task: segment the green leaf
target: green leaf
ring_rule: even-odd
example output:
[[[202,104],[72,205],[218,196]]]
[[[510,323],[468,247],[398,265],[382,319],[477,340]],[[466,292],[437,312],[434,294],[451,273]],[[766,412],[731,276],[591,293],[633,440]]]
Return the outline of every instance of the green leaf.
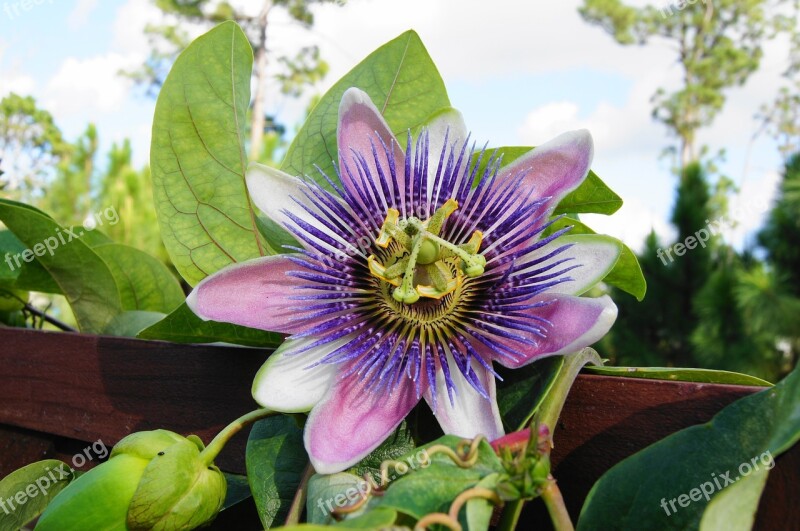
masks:
[[[165,314],[159,312],[141,311],[125,311],[113,318],[103,331],[103,335],[108,335],[124,337],[136,337],[144,329],[156,323],[164,318]]]
[[[465,528],[471,531],[488,531],[494,510],[494,505],[488,500],[481,498],[473,498],[466,503],[466,509],[458,516]],[[491,474],[480,481],[476,486],[491,490],[495,490],[498,482],[499,474]]]
[[[0,219],[15,235],[19,240],[36,254],[39,262],[55,281],[69,302],[81,330],[90,333],[100,333],[114,316],[122,312],[120,297],[112,274],[103,260],[82,240],[65,234],[62,227],[45,214],[27,205],[12,201],[0,199]]]
[[[17,530],[40,515],[54,497],[66,487],[73,478],[70,467],[61,461],[55,460],[45,460],[30,464],[11,473],[0,481],[0,503],[3,507],[0,511],[0,530]],[[61,471],[70,471],[62,477]]]
[[[370,530],[381,529],[392,526],[397,518],[397,512],[391,509],[385,508],[377,508],[362,515],[352,518],[346,519],[334,525],[335,528],[360,529],[366,529]]]
[[[283,337],[279,334],[232,324],[213,321],[205,321],[192,312],[184,302],[178,308],[158,322],[139,332],[138,337],[144,339],[155,339],[169,341],[177,343],[209,343],[222,342],[257,347],[276,347],[282,343]]]
[[[776,457],[800,440],[800,366],[785,379],[773,387],[738,400],[721,411],[710,422],[682,430],[648,447],[619,463],[604,474],[593,487],[586,500],[578,524],[578,529],[638,530],[643,529],[696,529],[699,525],[711,494],[717,494],[750,473],[774,467]],[[688,502],[694,489],[705,489],[709,494]]]
[[[414,441],[411,432],[404,420],[396,431],[380,445],[349,471],[359,477],[363,477],[368,472],[376,482],[380,481],[380,472],[381,464],[386,460],[394,460],[399,458],[404,455],[409,454],[415,447]]]
[[[508,369],[497,366],[497,370],[504,381],[497,381],[497,400],[502,420],[507,432],[522,430],[527,424],[552,386],[563,364],[563,356],[555,356],[540,360],[518,369]]]
[[[414,469],[410,467],[407,473],[393,480],[388,486],[384,496],[373,498],[379,507],[389,507],[418,519],[427,514],[434,512],[447,512],[452,501],[462,492],[476,485],[487,476],[504,472],[502,464],[490,445],[485,440],[480,443],[477,462],[473,467],[460,468],[448,457],[441,453],[426,454],[431,446],[441,444],[454,449],[462,439],[451,435],[447,435],[416,450],[414,454],[398,460],[410,459],[422,465]]]
[[[596,213],[610,215],[617,211],[623,204],[623,200],[601,180],[594,171],[590,170],[588,176],[580,186],[564,197],[554,211],[554,214],[571,213]],[[488,148],[481,160],[477,174],[478,179],[483,174],[493,153],[496,157],[502,156],[501,167],[506,166],[534,148],[519,146],[506,146],[508,147]],[[478,153],[473,158],[473,162],[477,161]]]
[[[247,476],[223,472],[227,484],[226,497],[221,510],[225,510],[231,507],[251,498],[252,496]]]
[[[611,376],[691,382],[736,385],[764,386],[769,387],[771,383],[756,377],[744,374],[726,371],[706,369],[684,368],[636,367],[590,366],[586,366],[585,371],[595,374]]]
[[[770,471],[765,468],[760,468],[724,490],[712,498],[703,515],[700,524],[700,531],[715,531],[723,529],[727,531],[750,531],[753,526],[760,499]]]
[[[194,41],[177,59],[160,92],[154,116],[151,161],[154,195],[163,240],[176,269],[191,286],[225,266],[266,254],[256,225],[256,218],[245,183],[245,173],[248,162],[245,153],[245,144],[252,64],[252,52],[247,37],[235,23],[226,21]]]
[[[408,131],[414,129],[426,120],[433,112],[450,105],[444,84],[438,71],[418,35],[413,31],[408,31],[376,50],[338,81],[321,99],[312,111],[290,146],[281,166],[282,170],[293,175],[308,175],[327,188],[327,183],[319,176],[315,164],[330,177],[335,177],[333,161],[338,159],[336,133],[339,103],[347,88],[357,87],[366,92],[380,111],[394,133],[404,142]]]
[[[279,254],[287,252],[284,248],[284,246],[302,247],[294,237],[277,223],[266,216],[258,216],[256,219],[258,229],[268,245],[275,254]]]
[[[186,300],[178,281],[162,262],[142,251],[126,245],[114,243],[104,243],[91,248],[106,262],[116,282],[120,295],[123,310],[169,313]]]
[[[10,288],[47,293],[61,294],[61,289],[51,276],[35,258],[30,262],[25,262],[20,256],[18,260],[15,255],[20,255],[27,247],[9,230],[0,230],[0,249],[4,262],[0,267],[0,285]]]
[[[253,425],[247,444],[246,461],[248,479],[259,516],[265,529],[269,529],[275,524],[280,525],[285,519],[308,463],[308,458],[304,447],[302,430],[291,416],[282,415],[266,418]]]
[[[620,242],[622,251],[613,269],[604,279],[606,283],[614,286],[634,296],[640,301],[645,297],[647,286],[642,270],[634,253],[624,243]],[[597,233],[581,222],[571,217],[564,217],[555,221],[544,233],[543,237],[568,226],[573,226],[568,234],[595,234]]]
[[[363,495],[367,490],[367,483],[362,478],[347,471],[328,475],[313,474],[308,483],[308,491],[306,505],[306,517],[308,522],[314,524],[333,524],[335,521],[331,515],[331,511],[342,507],[349,506],[361,500]]]

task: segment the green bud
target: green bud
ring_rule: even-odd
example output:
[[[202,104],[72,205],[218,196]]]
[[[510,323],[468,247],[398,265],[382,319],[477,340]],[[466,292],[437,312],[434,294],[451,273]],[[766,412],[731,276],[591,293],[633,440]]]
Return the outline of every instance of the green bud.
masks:
[[[542,455],[538,460],[533,467],[531,472],[532,478],[535,482],[539,483],[543,483],[547,481],[549,477],[551,468],[550,464],[550,460],[548,455]]]
[[[79,477],[57,496],[43,514],[36,529],[42,531],[70,529],[96,529],[129,531],[140,530],[193,529],[210,521],[217,515],[224,501],[227,487],[224,476],[217,467],[207,465],[199,453],[204,447],[202,441],[193,435],[186,438],[165,429],[131,434],[120,441],[111,452],[109,460]]]

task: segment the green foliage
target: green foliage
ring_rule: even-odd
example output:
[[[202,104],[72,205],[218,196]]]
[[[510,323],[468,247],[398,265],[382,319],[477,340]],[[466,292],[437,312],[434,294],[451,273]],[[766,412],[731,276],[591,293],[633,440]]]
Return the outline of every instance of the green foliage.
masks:
[[[264,255],[266,250],[255,223],[255,215],[245,183],[246,166],[244,119],[249,102],[250,74],[252,59],[250,47],[242,31],[233,23],[224,23],[194,42],[176,62],[162,89],[155,111],[151,157],[155,200],[163,239],[172,260],[182,277],[192,286],[227,265]]]
[[[308,458],[303,445],[303,433],[293,416],[279,415],[261,420],[252,427],[247,445],[246,459],[248,479],[259,516],[265,529],[269,529],[284,521],[308,465]]]
[[[718,413],[710,422],[682,430],[629,457],[606,472],[593,487],[586,500],[578,522],[578,529],[638,530],[643,529],[696,529],[709,505],[706,497],[693,498],[688,506],[676,505],[676,512],[669,506],[669,501],[707,484],[710,499],[716,500],[721,490],[712,484],[715,476],[723,485],[726,472],[734,482],[747,474],[743,464],[752,472],[756,463],[762,468],[771,469],[776,458],[800,439],[800,417],[796,414],[800,399],[800,367],[774,387],[738,400]],[[662,498],[666,501],[670,515],[662,506]],[[746,506],[752,509],[755,504],[750,503]]]
[[[204,343],[223,342],[255,347],[276,347],[282,343],[284,337],[279,334],[232,324],[202,320],[183,303],[171,313],[158,322],[140,331],[137,337],[144,339],[153,339],[169,341],[177,343]]]
[[[0,502],[3,502],[3,509],[0,513],[0,529],[7,530],[15,530],[20,529],[40,515],[55,496],[59,494],[74,478],[71,468],[67,464],[57,460],[45,460],[30,464],[9,474],[0,481]]]
[[[377,49],[342,78],[324,95],[310,114],[289,148],[281,166],[282,170],[292,175],[309,175],[323,186],[329,187],[317,170],[316,166],[329,176],[335,176],[333,161],[336,151],[336,133],[339,103],[344,92],[351,87],[357,87],[365,91],[382,113],[392,131],[401,138],[427,120],[434,112],[450,105],[444,84],[437,69],[417,34],[412,31],[408,31]]]

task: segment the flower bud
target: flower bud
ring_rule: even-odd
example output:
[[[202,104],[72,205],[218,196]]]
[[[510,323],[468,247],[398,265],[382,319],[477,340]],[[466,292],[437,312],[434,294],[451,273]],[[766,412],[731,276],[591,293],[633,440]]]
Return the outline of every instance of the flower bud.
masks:
[[[120,441],[114,448],[108,461],[83,474],[56,497],[43,514],[36,529],[40,531],[71,529],[117,529],[131,530],[192,529],[212,520],[222,507],[227,489],[225,478],[216,466],[207,464],[201,455],[203,444],[196,436],[183,437],[167,430],[156,430],[131,434]]]

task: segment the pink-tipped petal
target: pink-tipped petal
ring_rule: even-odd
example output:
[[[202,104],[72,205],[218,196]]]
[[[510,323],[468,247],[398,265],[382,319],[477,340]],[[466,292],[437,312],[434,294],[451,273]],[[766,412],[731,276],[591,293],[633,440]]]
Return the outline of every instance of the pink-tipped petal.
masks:
[[[436,403],[434,408],[432,393],[430,388],[424,396],[445,433],[467,438],[473,438],[480,434],[485,435],[489,441],[505,435],[496,399],[495,377],[477,361],[472,360],[472,367],[489,395],[488,399],[481,396],[462,374],[452,358],[448,356],[449,369],[455,388],[452,406],[449,398],[443,372],[439,370],[436,375]]]
[[[203,319],[230,323],[265,330],[284,333],[296,333],[314,326],[318,320],[303,319],[303,314],[296,309],[300,302],[289,298],[303,292],[294,288],[298,287],[301,281],[285,274],[299,268],[285,255],[259,258],[229,266],[206,278],[197,285],[187,298],[187,304],[193,312]]]
[[[532,298],[528,304],[535,304],[539,302],[548,302],[543,306],[526,310],[526,313],[548,320],[552,325],[546,325],[544,338],[527,331],[513,330],[513,333],[526,337],[535,342],[533,346],[506,338],[492,337],[491,340],[504,346],[518,356],[512,360],[475,341],[474,344],[479,353],[492,357],[499,363],[510,368],[518,368],[538,359],[548,356],[568,354],[591,345],[603,337],[612,326],[617,316],[617,307],[607,295],[598,298],[578,297],[566,295],[546,293]]]
[[[341,471],[357,463],[383,442],[397,427],[404,418],[419,401],[413,381],[403,378],[393,387],[390,395],[387,390],[379,392],[366,388],[366,383],[357,373],[340,378],[330,389],[327,394],[311,411],[305,427],[304,440],[312,465],[319,474],[329,474]],[[343,365],[342,369],[345,373],[349,368]]]
[[[347,337],[304,351],[305,347],[314,342],[314,338],[291,339],[284,342],[268,359],[257,373],[252,386],[252,393],[255,401],[264,407],[277,411],[289,413],[310,411],[323,397],[334,382],[339,369],[336,364],[324,363],[311,367],[317,362],[352,338]]]
[[[552,197],[551,205],[555,206],[565,195],[575,189],[587,176],[593,156],[593,140],[588,130],[583,129],[564,133],[532,150],[500,170],[499,177],[523,175],[523,190],[534,188],[536,198]]]
[[[358,88],[350,88],[344,94],[340,103],[338,119],[337,138],[341,179],[345,188],[361,203],[361,197],[356,189],[364,189],[359,176],[360,166],[353,152],[363,155],[373,179],[377,179],[379,174],[372,149],[374,145],[381,168],[389,182],[393,179],[388,175],[390,164],[383,145],[393,153],[398,189],[401,197],[405,189],[405,158],[403,152],[394,135],[380,112],[366,93]],[[402,197],[387,198],[388,206],[397,208],[401,206]]]

